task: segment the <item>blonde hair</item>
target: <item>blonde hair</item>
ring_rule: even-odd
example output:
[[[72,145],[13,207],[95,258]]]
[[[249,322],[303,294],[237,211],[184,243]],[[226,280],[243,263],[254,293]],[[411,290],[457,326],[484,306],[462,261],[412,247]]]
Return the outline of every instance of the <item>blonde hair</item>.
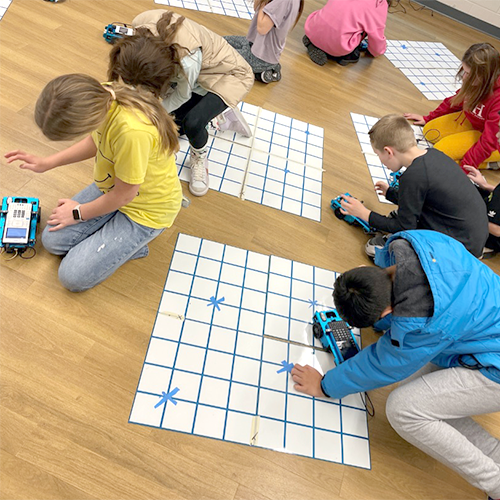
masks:
[[[467,111],[472,111],[492,93],[496,83],[500,76],[500,54],[490,43],[477,43],[468,48],[462,59],[462,63],[470,67],[470,73],[464,81],[463,79],[464,73],[463,64],[460,68],[457,74],[457,78],[463,80],[463,84],[458,93],[451,99],[451,103],[454,107],[463,103],[463,109]]]
[[[133,111],[139,111],[157,128],[160,138],[160,151],[172,154],[179,150],[177,128],[173,120],[155,96],[144,90],[130,88],[122,83],[102,84],[90,76],[81,74],[68,74],[55,78],[45,86],[37,101],[35,111],[35,121],[46,137],[52,140],[70,140],[78,138],[97,129],[105,120],[112,101],[116,100],[118,104]]]
[[[398,151],[403,153],[407,151],[412,147],[417,145],[413,130],[409,122],[402,116],[395,114],[390,114],[381,118],[368,132],[371,144],[373,148],[382,151],[386,146],[391,147]]]

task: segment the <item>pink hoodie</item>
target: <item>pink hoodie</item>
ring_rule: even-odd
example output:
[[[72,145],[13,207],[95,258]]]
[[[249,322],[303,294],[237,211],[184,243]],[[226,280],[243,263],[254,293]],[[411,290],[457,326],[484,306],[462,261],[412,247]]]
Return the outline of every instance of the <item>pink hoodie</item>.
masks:
[[[344,56],[353,51],[361,42],[366,34],[368,36],[368,49],[371,54],[376,57],[383,54],[386,49],[386,40],[384,33],[388,10],[388,4],[386,0],[328,0],[327,4],[320,10],[313,12],[307,19],[305,23],[305,33],[313,44],[331,56]]]

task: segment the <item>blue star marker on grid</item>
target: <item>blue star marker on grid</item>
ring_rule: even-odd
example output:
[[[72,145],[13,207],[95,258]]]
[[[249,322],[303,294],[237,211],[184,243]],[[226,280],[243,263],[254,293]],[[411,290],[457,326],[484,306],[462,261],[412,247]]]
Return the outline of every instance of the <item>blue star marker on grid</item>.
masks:
[[[407,49],[407,46],[404,44],[402,44],[401,47],[403,49]]]
[[[291,363],[287,363],[286,360],[284,360],[280,363],[284,366],[282,368],[277,371],[277,373],[287,372],[290,373],[295,364]]]
[[[286,167],[284,170],[285,175],[291,171]]]
[[[310,300],[309,298],[308,302],[310,303],[309,308],[313,307],[314,308],[318,306],[319,304],[320,303],[316,300]]]
[[[169,401],[173,403],[175,405],[177,405],[177,401],[172,397],[178,392],[179,392],[179,388],[176,387],[176,388],[169,392],[168,394],[164,392],[162,392],[162,396],[160,400],[153,408],[157,408],[163,404],[165,404]]]
[[[219,304],[220,304],[225,301],[225,297],[223,297],[219,299],[217,299],[213,296],[211,297],[210,298],[209,303],[206,305],[208,306],[212,305],[215,308],[220,311],[220,309]]]

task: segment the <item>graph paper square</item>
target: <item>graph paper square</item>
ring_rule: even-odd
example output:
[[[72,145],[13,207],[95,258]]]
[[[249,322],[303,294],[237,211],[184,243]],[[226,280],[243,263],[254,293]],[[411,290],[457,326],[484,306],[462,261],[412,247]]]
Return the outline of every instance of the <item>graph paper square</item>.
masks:
[[[322,299],[325,288],[331,294],[336,272],[273,256],[268,256],[186,235],[179,234],[172,262],[190,261],[179,256],[190,256],[196,260],[195,265],[186,267],[187,271],[170,270],[165,286],[130,415],[129,422],[297,454],[318,459],[370,469],[369,437],[365,410],[360,394],[355,394],[339,400],[311,397],[296,391],[287,368],[289,363],[309,364],[322,373],[334,367],[333,356],[324,350],[312,333],[311,321],[316,308],[325,309]],[[198,279],[206,280],[203,270],[207,259],[213,260],[221,271],[219,276],[210,278],[214,285],[212,296],[202,300],[192,294]],[[264,296],[264,307],[257,312],[246,308],[245,295],[249,291]],[[229,283],[221,281],[224,265],[242,268],[243,278]],[[178,324],[176,340],[165,339],[164,317]],[[175,281],[170,278],[170,273],[190,275],[181,288],[169,289]],[[250,280],[251,289],[245,287],[247,273],[262,273],[267,279]],[[231,326],[219,326],[226,310],[236,319]],[[294,318],[294,303],[298,312],[308,311],[301,319]],[[188,290],[182,288],[188,281],[194,285]],[[359,343],[359,330],[353,330]]]
[[[461,84],[455,80],[456,74],[462,62],[441,43],[433,42],[395,40],[388,40],[385,56],[408,78],[425,97],[431,100],[441,100],[454,94]]]
[[[321,221],[321,209],[323,145],[324,130],[319,127],[245,103],[240,103],[240,108],[252,131],[252,137],[246,138],[234,132],[211,130],[208,145],[209,177],[210,188],[237,197],[311,219]],[[189,142],[181,136],[180,143],[180,151],[177,155],[176,160],[180,179],[189,182]]]

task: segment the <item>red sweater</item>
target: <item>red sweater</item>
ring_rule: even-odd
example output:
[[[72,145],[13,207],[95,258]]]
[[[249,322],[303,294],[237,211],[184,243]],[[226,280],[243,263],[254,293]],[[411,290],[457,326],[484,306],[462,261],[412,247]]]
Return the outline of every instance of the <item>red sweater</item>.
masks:
[[[490,95],[471,112],[463,110],[463,105],[453,106],[450,103],[453,96],[447,98],[433,111],[423,118],[426,123],[433,119],[441,116],[459,111],[463,111],[464,115],[470,122],[475,130],[482,132],[480,139],[467,151],[464,157],[460,162],[460,166],[469,165],[476,167],[483,162],[495,151],[500,147],[496,136],[499,131],[500,109],[500,77],[495,86],[492,94]],[[464,120],[464,116],[460,114],[457,120]]]

